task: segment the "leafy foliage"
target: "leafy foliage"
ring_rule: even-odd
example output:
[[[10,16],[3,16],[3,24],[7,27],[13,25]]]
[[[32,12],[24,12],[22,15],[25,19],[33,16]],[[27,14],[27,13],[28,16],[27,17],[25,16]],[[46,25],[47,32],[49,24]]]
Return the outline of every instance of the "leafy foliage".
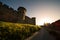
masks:
[[[41,29],[40,28],[40,27],[35,25],[25,24],[15,23],[3,22],[0,21],[0,40],[23,40],[28,37],[30,36],[35,32]]]

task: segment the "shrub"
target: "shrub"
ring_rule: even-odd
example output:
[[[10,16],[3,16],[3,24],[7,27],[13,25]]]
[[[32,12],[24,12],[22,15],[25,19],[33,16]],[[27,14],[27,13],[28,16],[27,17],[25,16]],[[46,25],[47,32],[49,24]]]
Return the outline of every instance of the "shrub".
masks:
[[[40,27],[35,25],[25,24],[15,23],[3,22],[0,21],[0,40],[23,40],[28,37],[30,36],[35,32],[41,29],[40,28]]]

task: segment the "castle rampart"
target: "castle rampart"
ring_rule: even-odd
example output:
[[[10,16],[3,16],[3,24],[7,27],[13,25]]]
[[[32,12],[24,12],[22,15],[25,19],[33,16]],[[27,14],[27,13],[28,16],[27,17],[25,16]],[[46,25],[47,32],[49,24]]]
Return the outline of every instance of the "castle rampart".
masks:
[[[19,7],[17,10],[17,11],[10,7],[5,4],[2,4],[0,1],[0,21],[12,22],[16,23],[20,23],[31,24],[35,25],[35,20],[36,22],[35,17],[31,18],[29,18],[29,17],[25,15],[27,10],[23,7]]]

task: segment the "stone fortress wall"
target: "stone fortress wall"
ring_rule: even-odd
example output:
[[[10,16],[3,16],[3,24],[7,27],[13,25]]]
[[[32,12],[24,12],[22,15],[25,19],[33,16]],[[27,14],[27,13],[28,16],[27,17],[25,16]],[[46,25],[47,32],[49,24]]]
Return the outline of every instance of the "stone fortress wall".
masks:
[[[19,7],[17,10],[17,11],[10,7],[5,4],[4,5],[1,1],[0,4],[0,21],[4,21],[9,22],[19,23],[30,24],[35,25],[36,24],[35,21],[36,23],[36,18],[35,17],[29,18],[31,17],[26,16],[26,12],[27,10],[23,7]]]

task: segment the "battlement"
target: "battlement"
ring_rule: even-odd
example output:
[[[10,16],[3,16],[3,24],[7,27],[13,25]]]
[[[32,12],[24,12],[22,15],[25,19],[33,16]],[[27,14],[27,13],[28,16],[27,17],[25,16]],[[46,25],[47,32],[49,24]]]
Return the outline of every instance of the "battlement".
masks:
[[[4,7],[11,10],[15,10],[14,9],[5,4],[4,5],[1,1],[0,3],[0,7]]]
[[[16,23],[20,23],[31,24],[35,25],[35,19],[37,18],[33,17],[31,18],[25,15],[27,10],[27,9],[23,7],[19,7],[17,10],[17,11],[10,7],[5,4],[4,4],[0,2],[0,21],[12,22]]]

